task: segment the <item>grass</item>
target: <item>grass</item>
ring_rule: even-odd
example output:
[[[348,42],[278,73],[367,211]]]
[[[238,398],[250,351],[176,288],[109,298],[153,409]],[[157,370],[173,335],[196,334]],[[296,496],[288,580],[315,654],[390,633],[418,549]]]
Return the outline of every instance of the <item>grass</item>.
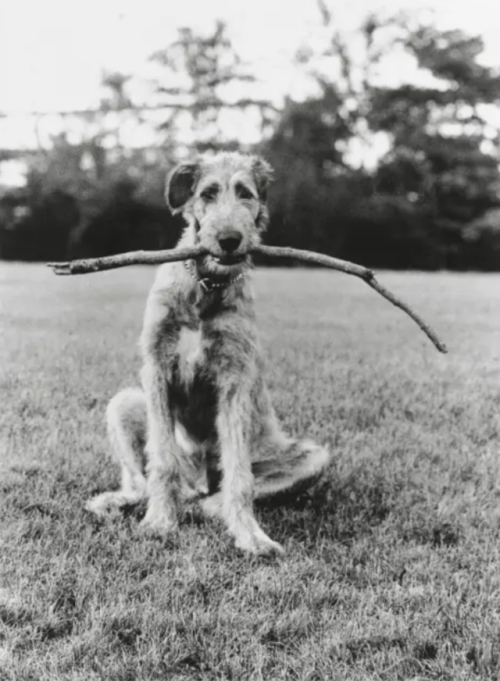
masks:
[[[0,398],[3,571],[0,611],[3,628],[0,657],[5,681],[110,681],[212,679],[370,680],[499,679],[500,669],[500,283],[499,275],[405,274],[382,273],[379,279],[414,305],[439,330],[451,353],[441,357],[412,322],[358,280],[323,271],[260,271],[255,275],[262,343],[268,358],[268,380],[278,412],[289,433],[306,433],[329,446],[335,455],[326,484],[315,496],[306,495],[287,507],[257,509],[264,529],[286,547],[285,559],[250,559],[237,552],[222,527],[203,520],[194,510],[185,514],[179,546],[168,546],[137,531],[139,513],[132,512],[116,523],[99,523],[83,511],[83,504],[91,495],[117,485],[117,471],[105,457],[104,407],[116,389],[136,383],[139,366],[137,344],[144,302],[154,272],[136,268],[78,278],[56,278],[43,267],[3,263],[0,270]]]

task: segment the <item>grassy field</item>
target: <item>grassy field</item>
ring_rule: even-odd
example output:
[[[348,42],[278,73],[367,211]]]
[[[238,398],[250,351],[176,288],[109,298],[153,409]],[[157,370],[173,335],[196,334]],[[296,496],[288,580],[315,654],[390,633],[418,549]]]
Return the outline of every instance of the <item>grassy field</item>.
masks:
[[[1,596],[2,638],[0,656],[5,681],[121,681],[205,679],[308,680],[499,679],[500,662],[500,275],[381,274],[379,279],[410,302],[435,326],[450,347],[450,355],[440,356],[412,322],[358,280],[329,272],[260,270],[255,277],[262,342],[268,359],[268,379],[278,412],[289,433],[306,433],[329,446],[335,455],[327,482],[315,496],[306,495],[287,507],[257,509],[264,529],[286,547],[284,559],[250,559],[237,552],[222,527],[186,512],[179,546],[169,546],[138,532],[139,511],[112,523],[96,521],[82,509],[91,495],[117,485],[117,470],[105,457],[106,446],[103,414],[107,400],[121,387],[136,384],[139,365],[137,344],[145,298],[154,271],[138,268],[76,278],[58,278],[42,267],[1,263],[0,268],[0,401],[3,570]]]

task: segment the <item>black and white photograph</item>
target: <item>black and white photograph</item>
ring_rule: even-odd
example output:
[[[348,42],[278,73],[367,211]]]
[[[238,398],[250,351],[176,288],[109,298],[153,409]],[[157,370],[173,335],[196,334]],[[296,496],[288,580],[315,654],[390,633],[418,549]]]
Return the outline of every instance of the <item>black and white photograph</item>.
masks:
[[[496,681],[500,680],[500,9],[490,0],[181,0],[0,1],[0,674],[4,681]]]

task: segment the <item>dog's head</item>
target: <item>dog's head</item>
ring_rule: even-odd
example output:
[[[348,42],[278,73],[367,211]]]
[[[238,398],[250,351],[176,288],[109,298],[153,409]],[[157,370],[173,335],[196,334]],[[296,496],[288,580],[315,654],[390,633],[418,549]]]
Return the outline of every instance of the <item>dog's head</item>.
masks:
[[[266,205],[267,189],[272,173],[271,166],[261,158],[237,153],[222,153],[211,157],[203,156],[197,162],[182,163],[173,170],[167,179],[166,200],[173,213],[182,212],[188,223],[190,245],[201,245],[211,253],[204,259],[203,269],[221,274],[242,269],[248,262],[250,250],[260,242],[260,238],[268,223],[268,213]]]

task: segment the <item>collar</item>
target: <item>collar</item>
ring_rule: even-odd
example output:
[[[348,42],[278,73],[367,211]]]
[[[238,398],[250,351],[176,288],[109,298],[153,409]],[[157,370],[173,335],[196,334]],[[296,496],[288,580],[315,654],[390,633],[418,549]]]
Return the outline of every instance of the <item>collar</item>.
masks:
[[[209,293],[215,290],[219,290],[227,288],[234,283],[240,280],[244,277],[244,272],[241,272],[234,276],[228,278],[224,281],[218,281],[217,279],[210,277],[204,277],[200,278],[196,270],[195,263],[193,260],[185,260],[184,264],[187,270],[198,283],[205,293]]]

